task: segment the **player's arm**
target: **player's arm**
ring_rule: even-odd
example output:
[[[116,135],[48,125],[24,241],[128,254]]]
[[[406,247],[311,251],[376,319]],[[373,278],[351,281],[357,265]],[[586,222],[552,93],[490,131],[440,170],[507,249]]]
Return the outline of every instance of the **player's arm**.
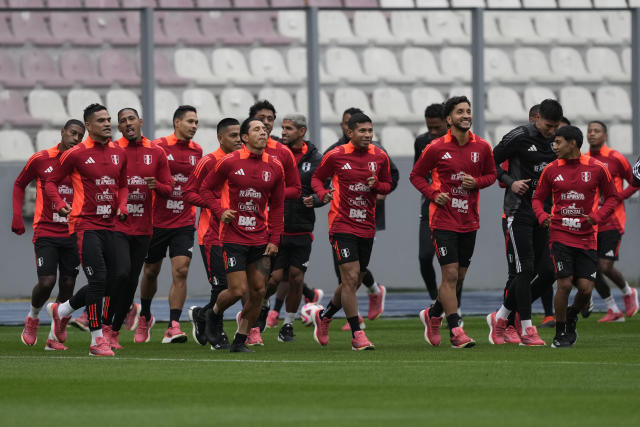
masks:
[[[415,188],[419,191],[428,199],[434,201],[438,194],[440,194],[440,188],[433,185],[428,182],[427,178],[435,166],[436,156],[431,155],[435,146],[430,143],[424,150],[415,164],[410,174],[409,180]]]
[[[334,190],[325,188],[324,182],[333,174],[334,161],[333,160],[334,156],[332,151],[324,155],[320,164],[312,176],[311,181],[311,185],[313,190],[317,195],[319,199],[324,203],[326,203],[330,200],[332,191]]]
[[[371,187],[377,194],[383,195],[388,194],[393,190],[393,186],[392,181],[393,181],[391,168],[390,163],[390,158],[385,153],[384,159],[382,163],[380,172],[377,178]]]
[[[544,210],[544,203],[551,191],[551,182],[549,178],[549,166],[546,166],[541,175],[532,200],[532,207],[540,225],[548,226],[550,221],[551,215]]]
[[[128,189],[127,172],[127,156],[121,156],[123,160],[118,178],[118,207],[117,212],[119,219],[123,221],[126,217],[128,215],[127,206],[128,197],[129,193]]]
[[[283,152],[285,152],[284,159],[282,163],[285,173],[285,199],[298,199],[302,193],[302,188],[300,178],[293,153],[288,149],[284,149]]]
[[[486,149],[487,155],[483,156],[484,158],[482,174],[481,176],[475,179],[476,180],[477,188],[480,189],[485,188],[491,185],[496,181],[497,173],[496,167],[496,163],[493,156],[491,148],[487,144]]]
[[[521,132],[518,127],[505,135],[500,142],[493,149],[493,156],[495,163],[496,174],[497,180],[510,188],[515,181],[516,183],[516,179],[509,175],[508,171],[502,168],[502,163],[510,159],[516,155],[518,151],[517,148],[517,139]]]
[[[610,174],[604,165],[600,165],[601,171],[598,186],[600,193],[604,199],[604,202],[600,208],[595,212],[588,216],[597,224],[599,224],[608,219],[622,199],[621,195],[616,189]]]
[[[156,168],[156,176],[153,178],[154,186],[153,190],[159,195],[166,198],[170,196],[173,190],[173,178],[171,175],[167,157],[165,152],[161,148],[157,151],[161,154]],[[144,178],[149,182],[146,177]]]
[[[276,163],[280,169],[272,192],[269,201],[268,229],[270,233],[269,239],[269,243],[278,247],[282,233],[284,230],[284,209],[285,191],[284,170],[280,164]]]
[[[75,167],[76,157],[74,154],[77,150],[75,148],[65,151],[60,158],[60,163],[53,171],[47,180],[46,180],[44,189],[46,196],[54,203],[54,210],[64,216],[65,216],[70,212],[71,208],[68,203],[63,200],[58,193],[58,189],[57,185],[67,176],[71,175]]]
[[[210,165],[211,159],[209,158],[203,158],[198,163],[193,171],[190,175],[183,191],[183,199],[192,205],[207,209],[208,207],[204,200],[200,194],[200,188],[204,179],[208,174],[210,170],[209,163]]]
[[[639,188],[633,185],[634,178],[632,169],[630,164],[626,158],[622,155],[616,152],[616,157],[619,161],[621,165],[623,170],[622,177],[626,180],[629,185],[621,192],[621,196],[622,200],[625,200],[632,196]]]
[[[26,186],[37,177],[34,165],[36,159],[40,157],[40,153],[35,153],[28,161],[15,181],[13,188],[13,214],[11,228],[13,232],[19,235],[23,234],[25,232],[25,228],[23,220],[23,212],[22,208],[23,204]]]
[[[222,220],[222,216],[227,209],[223,207],[221,202],[220,193],[229,172],[228,164],[231,162],[225,158],[220,161],[208,174],[204,179],[200,187],[200,194],[207,208],[209,208],[216,216]]]

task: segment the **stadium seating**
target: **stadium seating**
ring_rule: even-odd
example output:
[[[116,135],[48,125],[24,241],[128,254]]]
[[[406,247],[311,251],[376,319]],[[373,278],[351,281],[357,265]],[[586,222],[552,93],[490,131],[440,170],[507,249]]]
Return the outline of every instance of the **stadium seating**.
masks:
[[[433,44],[433,38],[427,33],[424,20],[424,14],[413,12],[397,12],[391,13],[390,23],[392,32],[394,37],[403,43],[409,42],[415,45],[424,45]]]
[[[486,114],[486,120],[500,121],[504,118],[516,121],[522,121],[527,119],[528,114],[523,107],[521,99],[515,90],[505,87],[490,87],[487,92],[487,101],[488,111]]]
[[[303,82],[307,76],[307,54],[305,48],[291,48],[287,50],[287,63],[290,74],[296,79]],[[323,64],[320,62],[320,81],[323,83],[336,83],[339,79],[336,77],[328,75]]]
[[[441,52],[441,65],[443,72],[462,82],[467,82],[471,81],[471,74],[472,62],[470,52],[464,48],[454,47],[449,47],[447,48],[443,48]]]
[[[51,148],[59,143],[61,138],[61,134],[60,130],[50,129],[38,131],[36,136],[35,151],[39,151]]]
[[[98,60],[98,68],[102,77],[108,81],[118,83],[125,86],[138,86],[141,81],[136,69],[130,57],[121,51],[113,50],[104,50],[100,52]]]
[[[327,44],[332,42],[343,45],[361,45],[366,44],[366,40],[358,37],[354,36],[349,22],[345,14],[339,11],[322,11],[318,13],[318,25],[319,27],[318,34],[320,44]]]
[[[269,45],[285,45],[290,43],[290,39],[277,33],[274,24],[274,14],[270,12],[254,12],[250,13],[242,13],[238,15],[239,27],[242,34],[254,40],[259,40],[261,43]]]
[[[321,141],[320,145],[319,150],[324,153],[328,148],[339,140],[341,135],[338,134],[334,128],[326,127],[322,127]]]
[[[196,134],[194,138],[197,143],[200,144],[203,150],[203,155],[214,151],[219,148],[219,144],[217,138],[217,132],[215,128],[199,127]]]
[[[354,31],[357,36],[375,44],[384,45],[398,45],[403,44],[403,40],[394,37],[389,29],[389,25],[385,16],[381,11],[355,11],[353,17],[353,21]]]
[[[420,117],[424,117],[424,111],[427,106],[434,103],[441,103],[445,101],[445,99],[441,92],[436,89],[427,87],[421,87],[412,89],[410,97],[411,97],[411,103],[414,114]]]
[[[249,45],[253,40],[249,37],[241,34],[236,24],[235,14],[228,12],[211,11],[201,15],[201,26],[203,34],[206,37],[213,43],[221,43],[225,45]]]
[[[622,124],[613,124],[608,129],[608,144],[613,148],[619,151],[623,154],[632,154],[633,150],[633,141],[632,128],[630,125]]]
[[[177,75],[182,78],[194,81],[199,84],[209,85],[212,84],[222,84],[227,80],[221,76],[214,76],[211,71],[208,60],[203,52],[197,49],[189,48],[183,48],[175,50],[174,57],[174,62]]]
[[[599,76],[595,76],[587,71],[581,56],[576,49],[569,47],[553,47],[550,52],[550,61],[552,72],[556,75],[561,77],[567,81],[579,83],[592,83],[599,80]]]
[[[138,97],[132,90],[126,89],[112,89],[107,92],[106,97],[106,106],[112,115],[112,121],[114,118],[118,111],[123,108],[130,107],[135,108],[142,117],[144,117],[144,113]]]
[[[439,67],[433,54],[430,50],[418,47],[408,47],[402,50],[401,59],[402,67],[406,75],[414,79],[418,79],[425,82],[432,83],[448,83],[453,80],[452,76],[446,73],[441,72]]]
[[[377,120],[386,121],[390,120],[405,123],[417,123],[421,122],[420,115],[415,115],[410,109],[406,99],[402,92],[398,89],[391,87],[375,88],[371,99]]]
[[[301,11],[277,11],[277,24],[278,32],[284,36],[304,42],[306,39],[306,20],[305,13]]]
[[[217,101],[212,92],[208,90],[196,88],[186,89],[182,95],[182,103],[184,104],[191,105],[197,108],[199,121],[206,125],[216,125],[223,116]]]
[[[102,41],[90,35],[84,23],[84,14],[77,12],[72,12],[68,13],[51,13],[49,17],[51,32],[53,38],[63,43],[68,42],[76,46],[89,46],[96,47],[101,45]]]
[[[611,82],[629,82],[631,76],[623,71],[619,57],[612,49],[604,47],[592,47],[587,50],[586,55],[586,61],[590,74],[600,80]]]
[[[373,112],[366,94],[361,89],[351,88],[337,88],[334,94],[334,103],[336,112],[341,115],[342,112],[347,109],[353,107],[357,107],[361,109],[365,112]],[[374,121],[378,119],[375,114],[371,114]]]
[[[344,109],[335,111],[325,90],[320,90],[320,115],[323,123],[339,123],[342,117],[341,115]],[[308,103],[307,88],[301,88],[296,91],[296,99],[297,111],[303,114],[308,114]]]
[[[547,44],[552,43],[562,45],[584,45],[587,40],[571,33],[567,19],[567,15],[557,12],[540,12],[533,15],[535,29],[538,35],[541,39],[541,43]]]
[[[302,79],[291,75],[287,70],[283,57],[278,50],[270,48],[255,48],[250,51],[249,56],[249,61],[252,74],[257,77],[264,77],[267,82],[279,84],[299,84]]]
[[[381,141],[389,156],[412,156],[414,151],[413,144],[416,136],[405,127],[397,126],[384,126],[379,134],[379,140]]]
[[[560,95],[559,100],[563,107],[564,111],[572,117],[572,119],[578,119],[584,121],[599,119],[602,120],[608,120],[611,116],[606,112],[597,111],[593,97],[589,91],[583,87],[575,86],[565,86],[560,89]]]
[[[169,62],[168,58],[163,54],[159,52],[155,52],[154,59],[154,67],[155,79],[160,85],[173,86],[180,86],[188,84],[188,80],[178,76],[174,70],[173,66]],[[138,64],[138,69],[140,69],[140,64]]]
[[[175,109],[180,103],[175,95],[172,91],[164,89],[155,89],[154,102],[155,121],[156,125],[172,125],[172,120]],[[199,120],[202,120],[200,116],[199,114]]]
[[[228,117],[237,117],[244,118],[248,113],[249,107],[255,102],[255,98],[251,93],[244,89],[236,88],[228,88],[223,90],[220,96],[220,105],[224,115]]]
[[[439,43],[445,41],[451,44],[460,44],[467,45],[470,41],[470,36],[464,29],[462,19],[459,15],[451,11],[433,11],[425,15],[429,34]]]
[[[513,67],[509,58],[504,50],[493,48],[486,48],[484,52],[484,65],[485,81],[490,82],[515,82],[522,83],[527,81],[527,78],[519,74],[515,74]]]
[[[0,52],[0,83],[7,88],[27,88],[35,85],[35,80],[30,79],[22,76],[13,58],[6,52]]]
[[[67,110],[69,114],[69,118],[77,119],[83,121],[83,112],[85,107],[94,103],[102,103],[102,100],[100,96],[96,91],[89,89],[72,89],[68,92],[67,101]]]
[[[378,47],[369,47],[364,50],[362,54],[364,69],[368,76],[373,76],[379,80],[392,84],[407,83],[411,83],[414,81],[413,77],[405,75],[400,70],[395,56],[391,50]]]
[[[213,72],[217,77],[225,82],[232,82],[240,84],[261,84],[265,82],[264,74],[252,74],[249,70],[245,57],[239,50],[227,48],[214,49],[212,56]]]
[[[28,109],[31,116],[35,118],[40,119],[54,125],[60,125],[65,123],[69,117],[66,112],[62,99],[58,93],[52,90],[33,89],[29,92],[28,99]]]
[[[611,116],[621,120],[631,120],[631,103],[629,97],[628,92],[620,87],[614,86],[599,86],[596,91],[596,102],[600,111],[603,115],[603,117]]]
[[[112,82],[105,78],[99,76],[93,61],[87,53],[81,51],[71,50],[61,52],[59,59],[62,77],[71,82],[93,87],[110,86]]]
[[[0,160],[8,161],[25,160],[35,153],[30,139],[27,133],[20,130],[0,130],[0,141],[3,141],[0,145]]]
[[[23,53],[21,57],[21,64],[22,74],[28,79],[36,82],[48,88],[63,88],[71,86],[71,82],[61,77],[57,65],[51,56],[42,50],[31,50]]]
[[[514,51],[515,66],[515,70],[517,74],[535,82],[551,82],[558,83],[562,81],[564,77],[552,73],[550,69],[546,58],[544,54],[541,50],[534,48],[519,48]]]
[[[328,73],[333,76],[345,80],[350,83],[361,84],[373,83],[377,81],[376,77],[368,75],[364,73],[356,55],[354,50],[344,47],[332,47],[325,50],[325,57],[324,61],[327,66]]]
[[[287,90],[280,88],[262,88],[258,94],[258,99],[268,99],[276,108],[277,113],[274,128],[280,126],[284,115],[298,112],[295,106],[293,98]]]
[[[524,108],[528,109],[546,99],[557,99],[557,97],[553,91],[547,87],[534,86],[530,86],[524,89]]]

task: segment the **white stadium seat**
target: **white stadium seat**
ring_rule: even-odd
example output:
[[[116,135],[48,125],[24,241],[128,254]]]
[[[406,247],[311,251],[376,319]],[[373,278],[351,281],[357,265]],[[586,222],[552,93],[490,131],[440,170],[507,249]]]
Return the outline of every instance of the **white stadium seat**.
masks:
[[[84,109],[89,105],[95,103],[103,104],[100,96],[96,91],[89,89],[72,89],[68,92],[67,99],[67,109],[70,118],[78,119],[84,123],[83,115]]]
[[[3,141],[0,145],[0,160],[7,161],[26,160],[35,153],[29,136],[24,132],[20,130],[0,130],[0,141]]]
[[[497,14],[492,12],[488,12],[483,15],[484,25],[484,34],[485,40],[488,45],[507,45],[512,42],[504,37],[498,29],[497,20]]]
[[[553,8],[557,7],[556,0],[522,0],[523,2],[523,7],[526,8]]]
[[[301,11],[284,11],[282,10],[277,12],[277,26],[279,34],[292,39],[297,39],[303,42],[306,40],[306,23],[305,12]]]
[[[571,119],[569,120],[580,119],[584,121],[598,119],[603,120],[607,120],[612,117],[605,111],[601,112],[597,109],[592,95],[586,88],[578,86],[568,86],[560,88],[560,103],[562,104],[565,115]]]
[[[631,47],[627,47],[622,49],[622,61],[623,69],[626,74],[630,76],[631,74]]]
[[[330,75],[347,81],[351,83],[361,83],[359,84],[373,83],[377,81],[376,77],[365,75],[354,51],[348,48],[342,47],[333,47],[327,49],[325,53],[325,62],[327,65],[327,70]]]
[[[366,94],[362,90],[355,88],[337,88],[334,94],[334,103],[336,112],[340,115],[340,120],[343,111],[351,107],[356,107],[361,109],[366,114],[372,116],[372,120],[377,120],[373,112]]]
[[[263,75],[267,82],[283,84],[295,84],[300,83],[301,79],[293,76],[287,70],[282,56],[278,50],[271,48],[255,48],[250,51],[249,58],[250,68],[253,76]]]
[[[174,56],[174,63],[178,76],[194,81],[200,84],[210,84],[215,85],[225,83],[226,79],[212,74],[210,65],[206,57],[202,51],[198,49],[186,49],[182,48],[175,51]]]
[[[236,117],[243,118],[247,116],[250,107],[255,101],[254,97],[247,90],[239,88],[226,88],[221,92],[220,99],[220,105],[224,116],[229,117]]]
[[[608,145],[623,154],[631,154],[633,151],[633,136],[632,125],[617,124],[613,124],[608,129]]]
[[[514,53],[515,63],[515,72],[520,75],[536,82],[560,82],[565,79],[561,76],[555,75],[550,69],[546,58],[542,50],[534,48],[517,48]]]
[[[432,8],[448,8],[449,4],[448,0],[417,0],[415,1],[417,9],[422,7],[427,8],[427,7]]]
[[[61,131],[58,129],[46,129],[44,130],[40,130],[36,135],[36,151],[45,150],[57,145],[61,140]]]
[[[494,121],[499,121],[504,118],[507,118],[516,121],[527,121],[528,113],[523,107],[521,98],[515,90],[507,87],[490,87],[487,91],[487,104],[488,110],[486,116],[487,120]]]
[[[517,126],[519,126],[513,123],[507,124],[502,124],[495,126],[494,130],[492,134],[492,140],[489,141],[493,147],[500,143],[503,137]]]
[[[586,43],[586,40],[571,33],[566,14],[558,12],[538,12],[533,17],[536,31],[541,40],[541,43],[550,43],[576,45],[581,45]]]
[[[402,65],[405,75],[425,82],[434,83],[446,83],[454,81],[450,74],[441,72],[433,54],[429,49],[418,47],[408,47],[402,50]]]
[[[627,6],[626,1],[624,0],[593,0],[593,4],[595,8],[626,8]],[[634,7],[631,5],[630,3],[630,7]]]
[[[371,47],[365,49],[362,56],[364,64],[364,69],[366,74],[386,82],[395,84],[400,83],[407,83],[414,82],[414,78],[410,76],[404,75],[401,72],[394,54],[391,50],[377,47]]]
[[[208,90],[197,88],[187,89],[182,93],[182,102],[187,105],[193,105],[197,110],[199,119],[203,125],[211,124],[212,125],[216,125],[223,117],[223,116],[217,101],[212,92]]]
[[[631,13],[624,11],[618,12],[599,12],[605,19],[609,33],[612,39],[618,43],[624,43],[626,44],[630,42],[631,34]]]
[[[294,104],[293,98],[287,90],[280,88],[262,88],[258,94],[258,99],[265,99],[270,101],[277,108],[277,114],[276,121],[273,128],[280,127],[282,119],[284,115],[298,112]],[[307,112],[299,112],[306,116]]]
[[[590,8],[592,7],[591,0],[558,0],[559,7],[562,8]]]
[[[317,147],[320,152],[323,153],[332,145],[338,141],[340,137],[334,128],[328,127],[322,127],[321,132],[321,140],[319,143],[316,138],[312,135],[313,140],[312,141]]]
[[[395,120],[405,123],[418,123],[422,121],[419,115],[412,113],[410,109],[407,100],[402,92],[398,89],[391,87],[375,88],[372,96],[373,106],[377,119],[382,121]]]
[[[367,40],[376,44],[393,45],[404,44],[403,40],[394,37],[391,33],[388,22],[384,14],[379,11],[355,11],[353,15],[353,24],[355,34],[359,37]]]
[[[533,18],[530,13],[516,12],[512,12],[508,13],[499,13],[497,17],[497,22],[501,30],[503,38],[510,44],[516,43],[531,44],[540,44],[541,40],[537,33],[533,24]]]
[[[219,147],[219,143],[217,139],[217,132],[216,128],[206,127],[199,127],[195,136],[194,135],[194,140],[202,147],[203,151],[203,156],[211,152],[216,151]]]
[[[466,96],[472,103],[473,101],[472,96],[473,96],[472,92],[472,88],[473,87],[464,85],[465,86],[453,86],[449,88],[447,99],[456,96]]]
[[[520,2],[520,0],[487,0],[487,7],[492,8],[519,8],[521,7]]]
[[[599,86],[596,90],[596,102],[600,111],[623,120],[630,120],[632,109],[628,92],[622,88],[617,86]]]
[[[451,0],[451,3],[452,7],[462,8],[471,7],[485,7],[485,3],[484,0]]]
[[[175,109],[180,104],[177,98],[173,92],[169,90],[156,88],[155,92],[154,103],[155,119],[156,125],[163,124],[172,124],[173,116]],[[200,114],[199,115],[199,119],[201,119]],[[117,115],[117,112],[113,113]]]
[[[461,17],[457,13],[450,11],[433,11],[426,14],[427,27],[429,34],[436,40],[444,40],[453,44],[468,44],[470,41],[470,36],[465,31]]]
[[[572,26],[573,33],[577,36],[591,42],[598,44],[614,45],[618,43],[618,41],[610,36],[605,27],[604,22],[600,13],[588,12],[575,12],[570,15],[570,19]]]
[[[509,57],[505,51],[501,49],[490,48],[486,48],[484,52],[484,66],[485,80],[489,82],[495,81],[498,82],[525,82],[529,79],[515,73]]]
[[[598,81],[599,77],[589,73],[586,69],[581,55],[577,50],[569,47],[556,47],[551,49],[550,56],[550,62],[553,73],[564,78],[565,81],[578,82],[588,82],[592,83]]]
[[[380,140],[390,157],[412,157],[414,154],[414,147],[415,135],[405,127],[395,126],[385,126],[380,133]]]
[[[336,112],[333,108],[328,95],[326,91],[321,89],[320,94],[320,114],[321,118],[324,123],[340,123],[342,118],[341,113],[343,111]],[[297,90],[296,95],[297,107],[297,111],[308,116],[308,105],[307,88],[302,88]]]
[[[307,77],[307,52],[305,48],[299,47],[301,48],[290,48],[287,52],[287,63],[290,74],[296,79],[303,82]],[[326,73],[324,65],[320,62],[320,81],[323,83],[336,83],[339,79],[333,76],[330,76]]]
[[[414,6],[414,1],[412,0],[380,0],[380,7],[385,8],[413,8]]]
[[[524,89],[524,108],[528,109],[537,104],[540,104],[543,100],[548,99],[557,99],[556,95],[551,89],[547,87],[535,86],[530,86]]]
[[[425,87],[420,87],[412,89],[411,94],[411,103],[414,114],[424,117],[424,112],[427,106],[436,103],[443,103],[445,99],[441,92],[435,88]]]
[[[263,74],[254,74],[250,73],[245,58],[242,52],[233,48],[220,48],[213,51],[212,56],[213,71],[215,75],[227,82],[229,81],[240,84],[262,84],[265,80]]]
[[[142,106],[136,93],[128,89],[112,89],[107,92],[106,97],[106,106],[111,114],[113,119],[115,114],[120,110],[127,107],[135,108],[143,118]]]
[[[471,72],[472,64],[471,55],[467,49],[456,47],[448,47],[442,49],[440,53],[440,62],[443,72],[452,76],[457,80],[464,82],[468,82],[471,81]]]
[[[594,47],[588,49],[586,53],[586,60],[587,66],[591,74],[599,78],[599,80],[614,82],[630,82],[630,76],[623,71],[619,58],[616,52],[609,48],[603,47]]]
[[[393,11],[391,14],[391,30],[395,38],[396,38],[404,43],[410,42],[417,45],[432,44],[434,43],[434,39],[427,33],[424,19],[424,15],[418,12],[409,12]]]
[[[319,43],[326,44],[333,42],[343,45],[361,45],[366,44],[366,40],[355,36],[352,31],[348,20],[345,14],[341,11],[320,11],[318,14],[318,21]]]
[[[55,90],[35,89],[29,92],[28,99],[28,109],[31,116],[35,118],[47,121],[51,124],[60,125],[64,124],[69,118],[60,95]]]

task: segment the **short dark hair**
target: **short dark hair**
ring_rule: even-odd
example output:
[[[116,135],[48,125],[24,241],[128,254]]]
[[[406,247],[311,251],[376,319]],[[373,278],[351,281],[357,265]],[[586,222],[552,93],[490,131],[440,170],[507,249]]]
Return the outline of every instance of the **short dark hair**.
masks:
[[[583,135],[581,131],[577,126],[568,125],[558,129],[555,134],[555,136],[559,136],[563,138],[568,141],[574,140],[578,148],[581,148],[583,141]]]
[[[118,120],[120,119],[120,115],[126,110],[131,110],[138,118],[140,117],[138,112],[135,108],[131,107],[126,107],[121,109],[120,109],[117,114]]]
[[[70,119],[64,124],[63,129],[67,129],[69,126],[76,125],[82,128],[84,132],[85,128],[85,127],[84,123],[76,119]]]
[[[356,129],[357,125],[361,123],[372,123],[372,121],[370,117],[363,113],[358,113],[351,115],[351,116],[348,122],[348,128],[352,130]]]
[[[563,116],[560,120],[560,123],[564,123],[566,125],[571,125],[571,123],[567,117]]]
[[[544,99],[540,104],[539,114],[541,118],[548,120],[556,121],[560,121],[563,117],[563,110],[561,104],[557,100],[551,99]]]
[[[348,114],[351,116],[355,114],[363,114],[363,112],[360,108],[354,107],[349,107],[351,108],[347,108],[343,113],[342,117],[343,117]]]
[[[469,99],[465,96],[456,96],[450,98],[445,102],[444,106],[443,117],[445,117],[449,116],[454,109],[456,105],[460,104],[461,103],[468,103],[471,107],[471,103]]]
[[[190,105],[181,105],[175,110],[172,121],[174,121],[177,119],[182,119],[186,113],[190,111],[196,113],[197,115],[197,111],[196,108]]]
[[[83,116],[84,121],[87,122],[90,117],[95,113],[99,111],[106,110],[108,111],[106,107],[105,106],[98,103],[93,103],[95,104],[91,104],[84,109]]]
[[[534,104],[530,109],[528,114],[530,118],[533,117],[537,116],[537,115],[540,111],[540,104]]]
[[[603,127],[604,132],[607,133],[607,125],[603,122],[599,120],[593,120],[588,122],[588,126],[594,123],[598,124]]]
[[[425,112],[424,111],[425,118],[438,118],[443,119],[444,117],[444,105],[441,103],[433,103],[426,107]]]
[[[269,101],[265,99],[266,100],[260,100],[253,104],[250,108],[249,113],[249,117],[255,117],[258,111],[263,109],[267,109],[272,111],[275,117],[276,115],[276,111],[274,105],[269,102]]]
[[[224,129],[230,126],[236,125],[240,125],[237,119],[233,118],[225,118],[218,122],[217,127],[217,134],[221,134]]]
[[[248,134],[249,129],[251,121],[259,121],[261,124],[262,122],[261,120],[253,116],[248,118],[243,121],[240,127],[240,135],[243,135]]]

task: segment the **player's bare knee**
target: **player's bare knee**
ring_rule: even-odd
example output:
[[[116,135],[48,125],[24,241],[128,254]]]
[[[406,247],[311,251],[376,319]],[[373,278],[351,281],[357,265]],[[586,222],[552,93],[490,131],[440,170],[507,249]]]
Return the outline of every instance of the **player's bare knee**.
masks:
[[[56,281],[56,276],[54,275],[52,276],[39,276],[38,279],[38,286],[47,290],[50,291],[54,288]]]

